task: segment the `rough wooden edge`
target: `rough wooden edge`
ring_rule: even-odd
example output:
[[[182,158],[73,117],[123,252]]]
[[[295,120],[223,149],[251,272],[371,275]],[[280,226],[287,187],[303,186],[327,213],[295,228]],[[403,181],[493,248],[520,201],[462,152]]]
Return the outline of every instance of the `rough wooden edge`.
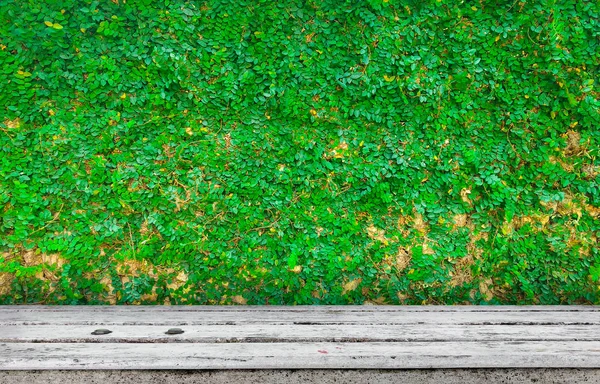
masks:
[[[42,384],[62,382],[72,384],[88,384],[92,383],[115,384],[137,384],[141,383],[152,384],[228,384],[232,383],[249,384],[306,384],[310,383],[327,384],[363,384],[367,383],[388,384],[429,384],[433,383],[456,384],[481,384],[500,383],[509,384],[513,383],[562,384],[600,383],[600,369],[466,369],[404,370],[315,370],[301,369],[299,370],[224,370],[164,371],[156,370],[142,371],[122,370],[110,371],[104,370],[68,371],[0,371],[0,383],[21,384]]]

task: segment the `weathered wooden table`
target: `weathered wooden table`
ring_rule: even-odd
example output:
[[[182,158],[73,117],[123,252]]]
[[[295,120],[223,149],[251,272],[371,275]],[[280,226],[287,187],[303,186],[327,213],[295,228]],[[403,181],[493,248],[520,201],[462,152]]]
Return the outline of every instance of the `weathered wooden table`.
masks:
[[[579,369],[572,375],[585,375],[584,379],[600,380],[600,307],[594,306],[506,306],[500,307],[478,306],[242,306],[0,306],[0,378],[16,380],[12,371],[63,370],[256,370],[325,369],[329,370],[500,369]],[[108,334],[91,334],[98,329],[108,329]],[[184,333],[167,334],[171,328],[178,328]]]

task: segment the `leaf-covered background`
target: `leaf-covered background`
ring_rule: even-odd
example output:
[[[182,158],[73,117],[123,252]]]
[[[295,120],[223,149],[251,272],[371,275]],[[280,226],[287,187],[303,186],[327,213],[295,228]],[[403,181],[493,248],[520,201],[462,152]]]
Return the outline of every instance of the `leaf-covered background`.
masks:
[[[456,304],[553,304],[600,303],[600,176],[600,99],[600,2],[576,0],[457,1],[451,0],[290,1],[71,0],[1,0],[0,13],[0,303],[97,304],[104,303],[187,304]]]

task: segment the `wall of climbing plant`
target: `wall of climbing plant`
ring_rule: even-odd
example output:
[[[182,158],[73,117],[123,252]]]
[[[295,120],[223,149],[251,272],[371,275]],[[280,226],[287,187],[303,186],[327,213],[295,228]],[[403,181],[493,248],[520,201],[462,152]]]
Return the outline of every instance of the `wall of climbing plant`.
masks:
[[[180,0],[1,0],[0,11],[0,304],[99,304],[600,304],[600,113],[600,3],[589,0],[423,0],[277,0],[184,1]]]

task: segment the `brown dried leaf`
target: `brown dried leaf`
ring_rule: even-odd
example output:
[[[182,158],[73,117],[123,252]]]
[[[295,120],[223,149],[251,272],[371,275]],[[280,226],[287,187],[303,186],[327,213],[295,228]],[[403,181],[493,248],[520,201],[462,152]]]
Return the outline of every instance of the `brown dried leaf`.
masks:
[[[491,289],[489,288],[492,286],[493,282],[492,280],[488,278],[487,280],[481,281],[479,285],[479,289],[481,293],[484,297],[486,301],[489,301],[494,297]]]
[[[188,280],[188,276],[184,271],[180,271],[178,275],[173,279],[171,283],[167,284],[167,288],[171,289],[172,290],[176,290],[183,286]]]
[[[367,233],[370,238],[374,240],[377,240],[387,245],[389,242],[387,238],[385,236],[385,231],[377,228],[372,225],[370,225],[367,229]]]
[[[567,140],[567,146],[565,150],[565,155],[567,156],[576,155],[580,153],[581,148],[580,144],[581,136],[579,132],[571,130],[570,130],[566,132]]]
[[[416,212],[414,213],[414,217],[413,224],[414,228],[422,234],[424,234],[428,232],[428,227],[427,223],[423,218],[423,217],[420,213]]]
[[[435,251],[430,247],[428,241],[424,242],[422,247],[422,251],[424,255],[434,255],[435,253]]]
[[[247,304],[247,300],[242,296],[240,295],[236,295],[231,298],[234,303],[242,305],[246,305]]]
[[[0,272],[0,296],[9,294],[11,291],[11,285],[14,279],[14,275],[9,273],[4,272]]]
[[[407,295],[399,291],[398,290],[397,295],[398,299],[402,302],[406,301],[405,300],[409,298],[409,295]]]
[[[396,265],[399,271],[403,271],[406,267],[407,268],[410,263],[411,259],[411,255],[410,254],[406,249],[401,247],[400,249],[399,247],[398,253],[396,257]]]
[[[470,205],[472,205],[472,201],[470,200],[468,196],[471,192],[471,190],[469,189],[463,188],[460,193],[462,201]]]
[[[468,226],[469,222],[468,215],[463,213],[464,214],[458,214],[454,215],[453,220],[455,228],[460,228]]]
[[[4,123],[8,128],[12,129],[15,129],[20,127],[22,122],[20,118],[16,118],[12,120],[6,119],[5,118]]]
[[[464,285],[466,283],[470,283],[473,277],[471,267],[474,263],[473,255],[469,254],[467,256],[462,258],[458,259],[454,266],[454,270],[450,272],[451,279],[450,282],[450,286],[455,287]]]
[[[26,266],[33,266],[41,264],[43,261],[42,254],[33,250],[29,250],[21,252],[21,256],[24,264]]]
[[[358,278],[358,279],[353,280],[345,284],[344,283],[342,295],[343,294],[345,294],[350,291],[354,291],[359,285],[362,281],[362,278]]]

